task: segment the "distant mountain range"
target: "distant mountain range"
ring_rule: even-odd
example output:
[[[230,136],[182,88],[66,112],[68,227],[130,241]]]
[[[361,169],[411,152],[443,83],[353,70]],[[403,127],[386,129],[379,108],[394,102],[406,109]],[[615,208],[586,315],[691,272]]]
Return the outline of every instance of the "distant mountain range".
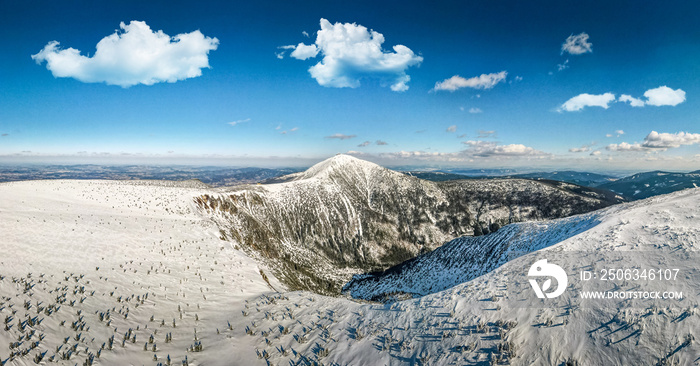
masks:
[[[612,191],[621,195],[630,200],[636,200],[669,193],[689,188],[695,188],[700,186],[700,171],[696,171],[688,173],[677,173],[657,171],[641,173],[599,185],[598,187]]]
[[[207,166],[154,166],[132,165],[99,165],[79,164],[77,165],[38,165],[18,166],[12,165],[0,166],[0,182],[32,180],[59,179],[94,179],[117,180],[183,180],[196,179],[212,187],[226,186],[249,183],[257,183],[275,177],[293,173],[300,170],[295,168],[260,168],[252,167],[238,168]]]
[[[581,186],[596,188],[599,193],[613,196],[620,195],[626,200],[636,200],[669,193],[684,189],[700,186],[700,170],[687,173],[681,173],[657,171],[640,173],[622,178],[617,178],[613,176],[586,172],[568,171],[541,172],[518,174],[511,174],[496,176],[488,176],[484,175],[470,176],[450,172],[428,171],[406,171],[404,174],[435,182],[464,179],[492,179],[496,178],[503,179],[529,179],[541,181],[560,182],[569,183]]]

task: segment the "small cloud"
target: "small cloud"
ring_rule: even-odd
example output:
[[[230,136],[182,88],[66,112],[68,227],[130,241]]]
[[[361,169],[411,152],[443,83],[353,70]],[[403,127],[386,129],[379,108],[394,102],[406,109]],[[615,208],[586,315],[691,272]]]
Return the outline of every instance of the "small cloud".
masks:
[[[314,44],[310,45],[307,45],[303,43],[299,43],[294,50],[290,55],[292,57],[299,60],[305,60],[309,58],[313,58],[317,56],[319,50]]]
[[[432,91],[447,90],[452,92],[465,87],[476,89],[490,89],[499,83],[505,81],[507,75],[507,71],[502,71],[498,73],[485,74],[467,79],[457,75],[453,76],[450,78],[436,83]]]
[[[128,25],[123,22],[119,24],[122,32],[117,31],[97,42],[95,54],[91,57],[81,55],[81,51],[73,48],[59,49],[59,41],[51,41],[39,52],[31,57],[39,64],[46,62],[47,69],[51,71],[54,77],[70,77],[86,83],[104,82],[109,85],[118,85],[125,88],[139,84],[150,85],[162,82],[173,82],[201,76],[203,68],[209,68],[208,56],[209,52],[217,49],[220,41],[216,38],[205,37],[199,30],[170,37],[162,31],[155,32],[143,21],[131,21]]]
[[[228,122],[229,125],[234,126],[238,125],[239,124],[251,121],[251,118],[247,118],[247,119],[238,120],[230,122]]]
[[[310,36],[308,32],[304,31],[302,31],[302,35],[306,37],[307,38],[311,37]]]
[[[445,130],[447,131],[445,132],[452,133],[456,132],[457,128],[457,126],[456,125],[452,125],[450,126]]]
[[[281,125],[280,123],[276,128],[275,126],[275,130],[280,130],[282,126]]]
[[[569,64],[568,66],[569,61],[567,58],[564,63],[560,64],[557,65],[557,70],[560,72],[568,68],[569,68]]]
[[[356,135],[347,135],[339,133],[334,134],[329,136],[324,137],[327,139],[337,139],[342,140],[351,139],[357,137]]]
[[[480,108],[470,108],[469,111],[469,113],[474,114],[484,113],[483,112]]]
[[[465,137],[467,136],[466,132],[465,134],[458,135],[458,136],[456,137],[460,139]]]
[[[622,130],[616,130],[615,133],[616,133],[618,137],[625,134],[626,133]]]
[[[561,50],[561,54],[566,53],[564,52],[574,55],[578,55],[586,53],[592,52],[592,43],[588,42],[589,36],[586,32],[575,35],[570,35],[565,41],[562,45]]]
[[[591,151],[590,156],[596,156],[601,155],[601,151],[597,150],[592,152]]]
[[[477,138],[493,138],[497,137],[497,135],[496,131],[490,130],[492,131],[478,130],[478,134]]]
[[[590,147],[586,145],[585,145],[578,148],[571,148],[570,147],[569,152],[577,153],[586,152],[590,151]]]
[[[280,134],[284,135],[293,133],[294,132],[298,130],[298,127],[294,127],[289,130],[285,130],[280,132]]]
[[[594,95],[586,93],[581,94],[570,99],[563,104],[559,109],[559,111],[579,111],[586,107],[600,107],[605,109],[609,109],[609,104],[614,102],[616,99],[614,94],[608,92],[604,94],[598,95]]]
[[[520,144],[499,145],[498,143],[490,141],[483,141],[479,140],[477,141],[467,141],[462,142],[470,147],[465,151],[474,156],[479,157],[508,156],[514,157],[521,156],[543,156],[548,154],[530,147]]]
[[[519,76],[515,76],[514,80],[515,82],[519,82],[523,80],[523,77]]]
[[[675,106],[679,104],[684,102],[686,99],[685,95],[686,95],[685,91],[680,89],[674,90],[666,86],[661,86],[654,89],[647,90],[644,95],[647,99],[646,104],[654,106]]]
[[[0,136],[2,137],[6,137],[10,135],[7,133],[2,133]]]
[[[608,133],[607,135],[606,133],[606,137],[609,138],[613,136],[613,135]]]
[[[422,133],[424,133],[427,131],[424,129],[422,130],[418,130],[414,132],[420,134]]]
[[[356,146],[358,147],[365,147],[370,145],[371,143],[371,141],[365,141],[360,144]]]
[[[171,154],[175,152],[172,150],[167,151],[168,154]]]
[[[377,140],[376,142],[376,146],[377,145],[381,146],[388,145],[388,143],[384,141],[380,140]]]

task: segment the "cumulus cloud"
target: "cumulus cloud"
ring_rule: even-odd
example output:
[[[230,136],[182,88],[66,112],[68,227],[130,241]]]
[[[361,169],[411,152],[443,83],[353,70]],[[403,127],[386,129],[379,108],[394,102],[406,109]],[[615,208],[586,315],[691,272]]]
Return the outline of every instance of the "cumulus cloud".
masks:
[[[619,102],[627,102],[633,107],[642,107],[646,104],[645,103],[644,101],[638,98],[635,98],[631,96],[626,94],[622,94],[618,99]]]
[[[646,104],[654,106],[675,106],[685,101],[686,99],[685,95],[686,95],[685,91],[680,89],[674,90],[666,86],[661,86],[654,89],[647,90],[644,95],[647,99]]]
[[[565,41],[562,45],[561,49],[561,53],[568,53],[574,55],[578,55],[586,53],[592,52],[592,44],[588,41],[589,35],[584,32],[577,35],[570,35]]]
[[[615,133],[616,133],[618,137],[625,134],[626,133],[622,130],[616,130]]]
[[[456,125],[452,125],[450,126],[445,130],[447,131],[445,132],[452,133],[456,132],[457,128],[457,126]]]
[[[247,118],[245,119],[237,120],[226,123],[232,126],[235,126],[239,124],[251,121],[251,118]]]
[[[590,156],[597,156],[601,155],[601,151],[597,150],[592,152],[591,151]]]
[[[469,113],[476,114],[482,113],[483,112],[480,108],[476,108],[474,107],[469,109]]]
[[[324,137],[327,139],[335,139],[344,140],[351,139],[357,137],[356,135],[347,135],[339,133],[334,134],[329,136]]]
[[[392,47],[393,52],[384,50],[382,46],[385,40],[383,34],[354,23],[331,23],[323,17],[320,21],[321,28],[317,33],[315,45],[306,45],[301,43],[295,47],[292,57],[303,60],[316,57],[319,53],[323,56],[322,60],[309,69],[309,73],[321,86],[341,88],[346,87],[355,88],[359,87],[361,78],[376,78],[388,84],[393,91],[402,92],[407,90],[410,77],[406,72],[409,67],[418,65],[422,62],[423,58],[404,45],[396,45]]]
[[[95,54],[91,57],[82,55],[81,51],[73,48],[61,49],[58,41],[51,41],[39,52],[31,57],[39,64],[46,62],[46,67],[56,77],[70,77],[86,83],[103,82],[110,85],[118,85],[125,88],[139,84],[150,85],[162,82],[172,82],[202,76],[202,68],[209,68],[208,53],[217,49],[219,42],[217,38],[205,37],[199,30],[170,37],[161,30],[155,32],[143,21],[132,21],[127,25],[123,21],[120,25],[121,30],[104,38],[97,43]]]
[[[317,56],[319,49],[314,44],[310,45],[307,45],[303,43],[299,43],[294,50],[290,55],[292,57],[299,60],[305,60],[309,58],[313,58]]]
[[[646,105],[657,106],[675,106],[686,101],[686,93],[681,89],[674,90],[666,86],[661,86],[657,88],[647,90],[644,94],[645,100],[639,98],[635,98],[630,95],[624,94],[621,95],[618,100],[620,102],[628,102],[633,107],[642,107]]]
[[[452,92],[465,87],[476,89],[490,89],[499,83],[505,81],[507,75],[507,71],[503,71],[496,73],[484,74],[467,79],[457,75],[453,76],[450,78],[436,83],[432,91],[447,90]]]
[[[599,107],[606,109],[609,108],[610,103],[615,102],[615,95],[609,92],[604,94],[596,95],[585,93],[581,94],[570,99],[563,104],[559,109],[560,110],[571,112],[572,111],[579,111],[586,107],[590,107],[594,106]]]
[[[543,156],[548,154],[530,147],[520,144],[499,145],[498,143],[490,141],[484,141],[479,140],[475,141],[467,141],[462,142],[470,147],[465,151],[471,155],[478,157],[509,156],[513,157],[522,156]]]
[[[663,151],[672,148],[677,148],[683,145],[689,145],[700,144],[700,133],[676,132],[678,133],[660,133],[653,131],[647,135],[642,143],[634,143],[632,144],[624,142],[617,144],[611,144],[606,147],[607,150],[612,151],[655,151],[653,150]]]

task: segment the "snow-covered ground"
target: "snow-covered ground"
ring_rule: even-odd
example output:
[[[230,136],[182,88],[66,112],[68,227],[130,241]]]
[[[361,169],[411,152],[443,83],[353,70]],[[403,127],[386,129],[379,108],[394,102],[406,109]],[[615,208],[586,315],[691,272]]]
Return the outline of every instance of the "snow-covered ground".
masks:
[[[693,260],[700,246],[700,188],[604,209],[588,216],[585,226],[574,230],[564,221],[528,226],[531,240],[556,237],[545,245],[532,244],[532,250],[476,278],[427,292],[420,298],[384,304],[323,296],[303,291],[287,292],[269,271],[220,238],[219,228],[195,210],[194,198],[208,192],[206,188],[186,183],[85,181],[43,181],[0,184],[0,319],[8,321],[0,333],[0,359],[8,365],[33,365],[37,355],[44,354],[40,364],[82,365],[92,354],[96,365],[165,365],[167,356],[179,366],[186,357],[190,365],[289,365],[302,364],[377,365],[466,364],[561,365],[569,361],[584,365],[610,365],[699,364],[700,354],[697,338],[700,328],[698,262]],[[671,250],[674,256],[690,258],[681,269],[688,295],[683,301],[582,301],[576,291],[573,276],[570,290],[552,303],[523,304],[523,298],[532,297],[531,288],[513,290],[513,281],[522,281],[530,265],[543,256],[561,265],[588,268],[583,253],[635,251],[642,254],[642,262],[662,250]],[[508,227],[477,240],[488,240],[510,233]],[[668,282],[657,282],[652,289],[668,287]],[[519,243],[527,243],[525,234],[518,236]],[[583,222],[572,217],[571,224]],[[20,354],[8,361],[11,353]]]
[[[0,329],[0,359],[6,363],[12,353],[26,356],[17,356],[6,364],[33,365],[36,355],[44,354],[41,364],[49,364],[52,360],[66,365],[83,364],[91,353],[96,364],[119,365],[165,364],[169,354],[172,364],[179,364],[187,357],[190,365],[247,364],[257,359],[249,350],[253,345],[250,339],[239,336],[245,334],[241,315],[246,301],[272,290],[263,279],[257,263],[218,238],[218,228],[195,213],[192,198],[205,190],[187,183],[108,181],[32,181],[0,184],[0,316],[9,329]],[[187,350],[201,341],[202,352]],[[19,342],[16,347],[8,348],[9,342]],[[279,286],[271,276],[272,286]]]

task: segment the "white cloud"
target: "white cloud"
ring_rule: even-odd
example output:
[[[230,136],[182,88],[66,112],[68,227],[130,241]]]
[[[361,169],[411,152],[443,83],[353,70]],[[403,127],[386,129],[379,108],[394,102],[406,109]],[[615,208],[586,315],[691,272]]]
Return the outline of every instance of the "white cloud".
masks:
[[[507,71],[502,71],[497,73],[485,74],[467,79],[457,75],[453,76],[450,78],[436,83],[432,91],[445,90],[452,91],[467,87],[477,89],[490,89],[499,83],[505,81],[507,75]]]
[[[293,127],[295,128],[292,128],[288,130],[281,131],[280,134],[281,134],[285,135],[290,134],[298,130],[298,127]]]
[[[700,144],[700,133],[690,133],[686,132],[670,133],[660,133],[653,131],[647,135],[642,143],[637,143],[631,144],[624,142],[617,144],[612,144],[607,146],[606,149],[610,151],[663,151],[672,148],[677,148],[683,145],[689,145]]]
[[[571,148],[570,147],[569,152],[577,153],[586,152],[590,151],[590,147],[586,145],[585,145],[578,148]]]
[[[647,150],[639,144],[637,143],[633,144],[625,143],[627,142],[623,142],[619,144],[611,144],[607,146],[606,145],[606,150],[611,151],[642,151]]]
[[[601,155],[601,151],[597,150],[592,152],[591,151],[590,156],[597,156]]]
[[[476,141],[468,141],[462,142],[470,147],[464,152],[477,157],[509,156],[515,157],[518,156],[543,156],[548,154],[530,147],[520,144],[499,145],[499,144],[495,142],[478,140]]]
[[[243,119],[230,122],[228,122],[229,125],[234,126],[238,125],[239,124],[251,121],[251,118],[246,118],[248,119]]]
[[[377,140],[376,143],[376,145],[381,146],[388,145],[388,143],[384,141],[380,140]]]
[[[319,51],[316,45],[307,45],[303,43],[299,43],[294,50],[290,55],[292,57],[301,60],[307,60],[305,59],[316,57]]]
[[[447,131],[445,132],[452,133],[456,132],[457,128],[457,126],[456,125],[452,125],[450,126],[445,130]]]
[[[645,137],[645,142],[641,145],[647,148],[658,149],[678,148],[682,145],[687,145],[700,144],[700,133],[694,133],[681,132],[675,133],[660,133],[653,131]]]
[[[312,58],[319,54],[323,54],[323,59],[309,69],[309,73],[321,86],[341,88],[346,87],[355,88],[359,87],[361,78],[377,78],[390,85],[391,90],[399,92],[408,90],[408,83],[411,77],[405,73],[409,67],[418,65],[422,62],[423,58],[404,45],[393,45],[393,52],[387,52],[381,47],[385,40],[382,34],[355,23],[339,23],[331,24],[327,19],[320,19],[321,30],[317,32],[315,45],[309,46],[300,43],[296,50],[299,59]]]
[[[155,32],[143,21],[133,21],[128,24],[120,23],[121,32],[117,31],[113,34],[104,38],[97,43],[95,54],[91,57],[81,55],[81,51],[73,48],[60,49],[57,41],[50,42],[38,53],[31,56],[38,64],[46,61],[47,68],[56,77],[71,77],[86,83],[103,82],[110,85],[118,85],[126,88],[138,84],[150,85],[162,82],[171,82],[202,76],[202,68],[209,68],[208,53],[217,49],[219,42],[217,38],[205,37],[199,30],[170,37],[162,31]]]
[[[686,92],[680,89],[674,90],[666,86],[661,86],[654,89],[647,90],[644,95],[647,99],[646,104],[656,106],[675,106],[685,101],[686,100],[685,93]]]
[[[618,137],[625,134],[626,133],[622,130],[616,130],[615,133],[616,133]]]
[[[599,95],[595,95],[584,93],[570,99],[563,104],[558,110],[570,111],[579,111],[586,107],[590,107],[594,106],[603,108],[605,109],[609,108],[609,104],[615,101],[615,95],[611,93],[607,93]]]
[[[357,137],[356,135],[347,135],[339,133],[334,134],[329,136],[324,137],[327,139],[338,139],[342,140],[351,139]]]
[[[622,94],[618,99],[619,102],[627,102],[633,107],[642,107],[646,104],[643,100],[636,98],[626,94]]]
[[[304,31],[302,31],[302,35],[306,37],[307,38],[311,37],[310,36],[308,32]]]
[[[356,146],[361,147],[365,147],[370,145],[371,143],[371,141],[364,141],[364,142]]]
[[[474,107],[469,109],[469,113],[475,114],[482,113],[484,112],[479,108],[474,108]]]
[[[570,35],[565,41],[562,45],[561,50],[562,55],[565,52],[574,55],[578,55],[590,52],[592,52],[592,43],[588,42],[589,36],[586,32],[575,35]]]

